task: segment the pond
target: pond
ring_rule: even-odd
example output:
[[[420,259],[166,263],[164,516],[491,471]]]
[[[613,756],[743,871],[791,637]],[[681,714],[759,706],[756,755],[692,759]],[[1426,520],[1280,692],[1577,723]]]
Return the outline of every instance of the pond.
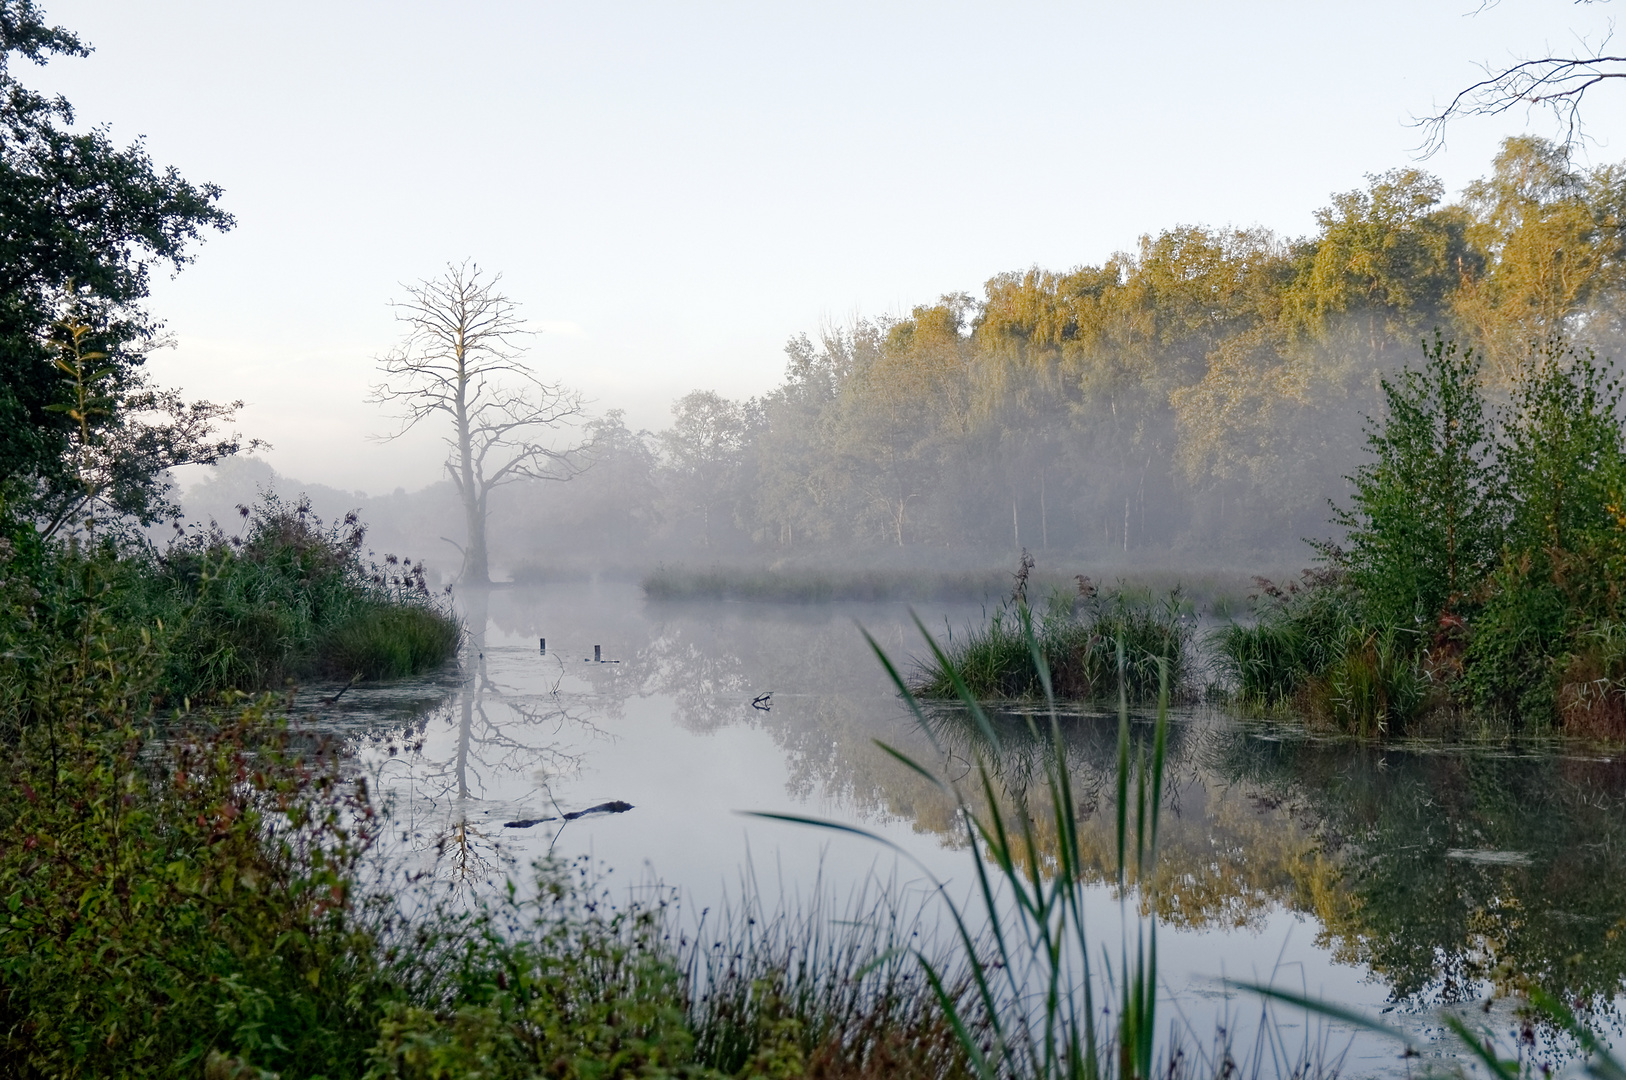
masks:
[[[430,679],[349,690],[331,705],[332,686],[303,691],[299,707],[352,740],[357,760],[394,804],[400,839],[441,876],[483,887],[545,854],[589,857],[630,886],[657,880],[678,888],[690,913],[738,899],[747,875],[768,904],[829,892],[839,901],[878,876],[903,893],[926,896],[932,876],[964,894],[973,873],[951,800],[876,744],[880,739],[945,775],[964,775],[981,742],[951,709],[934,715],[935,746],[904,708],[858,630],[861,625],[899,662],[924,650],[904,604],[648,603],[635,585],[604,583],[496,591],[465,604],[472,636],[460,670]],[[1626,758],[1572,745],[1377,745],[1309,736],[1296,726],[1237,720],[1210,708],[1182,708],[1172,717],[1156,906],[1164,1017],[1182,1016],[1194,1032],[1247,1028],[1260,1004],[1223,980],[1260,980],[1362,1008],[1426,1036],[1439,1033],[1438,1009],[1497,999],[1483,1019],[1510,1036],[1519,1024],[1502,992],[1535,985],[1595,1009],[1606,1035],[1618,1031],[1626,951]],[[1111,803],[1118,727],[1114,711],[1078,710],[1061,717],[1067,754],[1080,793],[1081,834],[1099,879],[1091,891],[1091,931],[1115,956],[1126,916],[1109,879],[1116,823]],[[1037,754],[1049,752],[1020,713],[998,714],[1002,800],[1032,809]],[[1279,1030],[1319,1031],[1348,1075],[1405,1074],[1393,1043],[1278,1014]],[[756,810],[859,824],[906,854],[862,837],[747,816]],[[921,605],[919,615],[936,633],[983,618],[981,606]]]

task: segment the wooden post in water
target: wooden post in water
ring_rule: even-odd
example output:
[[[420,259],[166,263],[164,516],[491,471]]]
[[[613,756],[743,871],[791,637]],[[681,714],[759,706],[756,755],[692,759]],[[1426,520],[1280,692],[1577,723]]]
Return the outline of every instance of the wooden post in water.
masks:
[[[1048,546],[1044,472],[1041,466],[1041,546],[1042,550],[1047,550]]]

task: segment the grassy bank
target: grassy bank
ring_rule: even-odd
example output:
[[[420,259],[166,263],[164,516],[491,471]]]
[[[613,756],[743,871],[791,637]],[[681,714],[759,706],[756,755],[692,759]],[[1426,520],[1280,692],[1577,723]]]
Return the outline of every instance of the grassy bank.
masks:
[[[375,564],[364,549],[364,530],[353,516],[330,528],[300,505],[269,498],[243,513],[240,530],[230,534],[218,526],[179,534],[165,550],[114,538],[45,545],[24,526],[6,539],[0,567],[0,664],[6,707],[17,723],[25,723],[30,701],[48,699],[65,669],[81,661],[92,624],[101,621],[115,655],[139,655],[143,692],[171,703],[281,687],[289,681],[316,677],[375,679],[413,675],[449,661],[461,634],[445,598],[432,595],[420,567],[389,557]]]
[[[646,596],[661,601],[716,600],[805,603],[842,601],[972,603],[998,601],[1011,594],[1014,577],[1008,569],[995,567],[958,570],[878,568],[854,569],[744,566],[697,569],[663,565],[641,579]],[[1169,570],[1141,567],[1114,576],[1114,593],[1137,602],[1155,601],[1178,587],[1190,610],[1223,616],[1246,609],[1252,575],[1238,571]],[[1079,575],[1099,576],[1099,568],[1078,566],[1035,568],[1026,580],[1029,593],[1038,598],[1058,591],[1073,594]]]

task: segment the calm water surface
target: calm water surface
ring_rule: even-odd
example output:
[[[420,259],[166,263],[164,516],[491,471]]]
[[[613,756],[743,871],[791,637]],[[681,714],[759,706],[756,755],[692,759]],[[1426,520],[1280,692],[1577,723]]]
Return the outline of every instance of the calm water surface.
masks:
[[[748,810],[793,813],[858,824],[892,841],[954,890],[970,884],[970,865],[948,799],[874,745],[878,738],[954,777],[984,748],[952,711],[935,718],[940,754],[906,714],[857,629],[862,624],[899,661],[924,651],[904,605],[651,604],[633,585],[585,584],[496,592],[464,601],[472,639],[460,670],[432,679],[348,691],[336,707],[315,705],[332,688],[314,688],[300,699],[322,724],[345,733],[396,809],[401,837],[444,877],[484,887],[547,853],[589,856],[631,884],[656,879],[679,888],[690,913],[738,896],[747,871],[768,900],[824,889],[842,897],[877,873],[924,894],[927,873],[869,840],[744,816]],[[1248,1028],[1258,1001],[1226,990],[1222,979],[1266,980],[1366,1008],[1423,1034],[1437,1030],[1438,1009],[1485,1001],[1494,991],[1535,984],[1598,1008],[1616,1031],[1626,959],[1626,758],[1571,748],[1376,746],[1307,737],[1294,728],[1236,721],[1208,710],[1184,710],[1174,719],[1157,894],[1163,996],[1198,1031]],[[1068,754],[1082,798],[1082,835],[1097,857],[1090,926],[1116,955],[1122,908],[1105,879],[1114,846],[1115,713],[1083,712],[1064,717]],[[1041,753],[1021,716],[1005,716],[999,766],[1007,808],[1045,812],[1030,796]],[[1356,1038],[1344,1063],[1347,1074],[1403,1074],[1406,1066],[1383,1040]],[[981,619],[981,607],[919,606],[920,616],[937,631]],[[1517,1025],[1504,1003],[1480,1017],[1506,1033]],[[631,811],[563,817],[613,800],[633,804]],[[1308,1030],[1286,1015],[1278,1019],[1289,1036]],[[1341,1052],[1349,1032],[1321,1032]]]

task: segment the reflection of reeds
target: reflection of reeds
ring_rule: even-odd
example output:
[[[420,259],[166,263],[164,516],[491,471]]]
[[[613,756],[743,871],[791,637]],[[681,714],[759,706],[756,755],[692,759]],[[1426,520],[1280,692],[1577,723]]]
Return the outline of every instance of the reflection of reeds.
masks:
[[[938,890],[969,975],[970,993],[957,993],[940,961],[916,949],[915,956],[979,1077],[1082,1078],[1146,1078],[1166,1068],[1172,1076],[1183,1067],[1155,1042],[1157,949],[1156,919],[1143,922],[1124,911],[1126,928],[1115,966],[1104,942],[1091,942],[1084,923],[1087,868],[1077,829],[1079,814],[1054,703],[1050,668],[1030,620],[1019,620],[1029,661],[1050,705],[1051,738],[1043,775],[1056,837],[1053,864],[1022,856],[1040,849],[1032,816],[1022,812],[1009,819],[997,794],[994,764],[1002,740],[957,666],[916,620],[940,669],[979,730],[983,746],[974,748],[974,787],[969,797],[957,781],[942,779],[897,750],[882,745],[887,752],[952,797],[973,854],[975,911],[956,902],[939,882]],[[1122,643],[1117,646],[1119,729],[1116,765],[1117,883],[1121,903],[1127,904],[1131,879],[1146,882],[1156,854],[1166,748],[1169,665],[1162,661],[1158,715],[1151,747],[1132,743],[1128,711],[1128,659]],[[882,649],[871,639],[872,647],[924,731],[932,731],[930,719]],[[1117,998],[1115,1020],[1108,1024],[1096,1011],[1097,992]],[[853,833],[854,827],[791,815],[764,815]],[[1091,957],[1097,945],[1107,952],[1099,970]],[[973,1018],[989,1025],[986,1035],[973,1029]]]

